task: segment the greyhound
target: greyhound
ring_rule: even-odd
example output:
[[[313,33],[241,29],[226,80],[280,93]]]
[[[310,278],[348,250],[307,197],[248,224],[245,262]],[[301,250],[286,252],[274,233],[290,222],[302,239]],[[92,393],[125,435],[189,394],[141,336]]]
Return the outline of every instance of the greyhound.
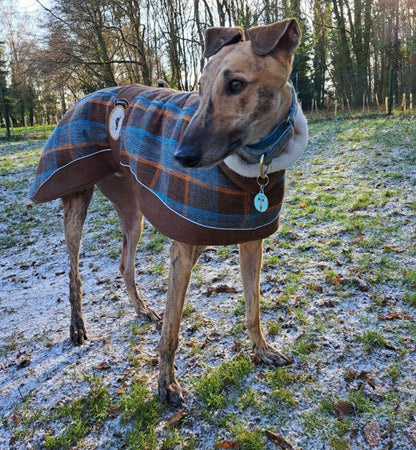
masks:
[[[307,126],[289,78],[292,69],[293,55],[302,35],[295,19],[289,19],[267,26],[255,27],[247,30],[248,41],[242,29],[221,27],[206,29],[204,57],[210,58],[200,79],[199,97],[196,110],[192,113],[184,132],[180,132],[179,141],[172,158],[183,167],[203,171],[221,164],[226,172],[254,183],[259,192],[254,198],[257,216],[267,214],[269,199],[265,187],[274,174],[279,173],[282,183],[284,171],[302,154],[307,142]],[[127,163],[103,179],[62,196],[65,235],[70,265],[70,295],[71,315],[70,336],[73,343],[80,345],[88,338],[82,312],[81,278],[79,272],[79,254],[83,228],[95,183],[98,188],[113,204],[119,216],[123,240],[120,268],[129,296],[139,317],[157,321],[161,319],[157,312],[149,308],[136,287],[134,264],[137,245],[142,232],[143,217],[152,213],[144,211],[144,205],[152,202],[148,192],[139,189],[137,179]],[[167,297],[159,346],[159,363],[160,369],[158,387],[160,399],[174,405],[180,405],[183,401],[182,389],[175,376],[174,363],[183,308],[192,269],[211,239],[193,240],[191,235],[189,242],[174,239],[170,251],[170,267]],[[266,364],[277,366],[290,364],[293,360],[266,342],[260,326],[260,274],[262,263],[262,239],[277,229],[277,218],[263,234],[246,235],[232,232],[227,234],[227,242],[239,243],[241,272],[246,305],[246,326],[253,345],[255,359]],[[123,104],[118,116],[109,125],[109,143],[119,139],[119,125],[123,120]],[[290,121],[291,131],[276,150],[276,124],[286,133]],[[162,140],[165,132],[160,124]]]

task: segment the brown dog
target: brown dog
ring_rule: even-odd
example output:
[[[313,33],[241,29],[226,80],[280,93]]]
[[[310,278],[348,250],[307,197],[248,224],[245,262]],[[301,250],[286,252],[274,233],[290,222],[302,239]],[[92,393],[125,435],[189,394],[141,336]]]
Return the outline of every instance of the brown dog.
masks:
[[[284,365],[293,361],[266,342],[261,330],[259,311],[260,287],[260,271],[262,264],[262,239],[277,229],[279,212],[283,194],[284,170],[298,158],[306,146],[307,138],[306,121],[297,103],[293,88],[288,81],[292,68],[293,54],[300,39],[300,31],[294,18],[266,26],[256,27],[247,31],[248,41],[240,28],[210,28],[205,33],[205,56],[210,58],[201,77],[196,112],[191,112],[184,126],[175,135],[180,144],[174,148],[173,158],[177,164],[203,174],[205,178],[194,183],[193,187],[204,188],[211,182],[206,168],[221,166],[221,177],[229,176],[237,183],[250,183],[250,192],[239,192],[221,185],[217,204],[226,205],[225,197],[231,197],[228,208],[240,207],[249,212],[256,225],[239,230],[223,224],[218,227],[221,237],[216,237],[217,227],[185,219],[183,214],[164,206],[163,213],[154,213],[158,200],[150,191],[161,171],[176,175],[175,196],[180,190],[187,201],[191,188],[181,186],[190,173],[188,169],[166,170],[158,162],[150,161],[151,172],[147,186],[133,169],[143,159],[140,155],[126,156],[129,148],[142,141],[129,140],[118,125],[133,126],[135,114],[146,115],[145,103],[133,103],[119,92],[115,101],[105,103],[102,96],[96,102],[99,108],[111,103],[103,113],[89,112],[89,116],[101,116],[108,127],[108,137],[90,139],[97,154],[88,157],[96,163],[78,171],[79,183],[61,194],[57,190],[47,198],[32,192],[34,201],[46,201],[60,196],[63,202],[65,235],[70,262],[71,341],[80,345],[87,337],[82,312],[81,280],[78,267],[80,246],[84,222],[95,184],[113,204],[118,214],[123,237],[123,247],[120,268],[128,292],[138,316],[159,320],[159,315],[148,307],[136,288],[134,266],[136,248],[141,235],[143,216],[154,222],[157,215],[162,217],[161,231],[173,238],[167,299],[159,348],[160,360],[159,396],[175,406],[183,401],[181,389],[174,372],[174,360],[185,297],[193,268],[207,244],[239,243],[241,269],[246,305],[246,323],[256,358],[269,365]],[[152,126],[152,140],[166,141],[168,125],[176,108],[163,111],[163,120]],[[108,147],[117,149],[117,160],[105,158],[106,172],[99,172],[97,161],[104,161]],[[151,91],[144,87],[136,87],[147,95],[165,95],[166,89]],[[277,179],[278,193],[266,187],[273,178]],[[149,132],[132,131],[143,140],[148,138]],[[84,157],[76,160],[79,169],[89,159]],[[203,192],[197,204],[211,201]],[[74,144],[60,147],[74,151]],[[58,175],[54,185],[64,183]],[[79,106],[69,112],[74,118]],[[173,230],[185,229],[185,235]],[[117,115],[110,112],[118,106]],[[265,223],[257,221],[266,216]],[[179,94],[169,90],[168,95]]]

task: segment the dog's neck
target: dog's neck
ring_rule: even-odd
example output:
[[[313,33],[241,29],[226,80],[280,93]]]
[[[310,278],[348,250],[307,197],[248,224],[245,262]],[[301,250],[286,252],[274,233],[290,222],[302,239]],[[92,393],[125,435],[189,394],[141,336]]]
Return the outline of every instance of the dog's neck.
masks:
[[[240,151],[227,157],[224,162],[229,168],[240,175],[251,178],[259,176],[259,168],[261,156],[263,155],[263,162],[267,167],[267,173],[272,173],[286,169],[292,165],[301,155],[306,148],[308,137],[307,121],[297,101],[296,93],[292,90],[292,105],[288,114],[288,118],[278,123],[274,130],[267,136],[256,143],[242,147]]]
[[[268,166],[274,158],[278,157],[294,134],[294,119],[296,115],[297,107],[297,102],[296,91],[292,85],[292,99],[291,106],[287,115],[283,120],[279,121],[270,133],[266,136],[254,143],[245,145],[237,152],[242,159],[251,164],[255,164],[260,162],[260,160],[264,161],[264,164]]]

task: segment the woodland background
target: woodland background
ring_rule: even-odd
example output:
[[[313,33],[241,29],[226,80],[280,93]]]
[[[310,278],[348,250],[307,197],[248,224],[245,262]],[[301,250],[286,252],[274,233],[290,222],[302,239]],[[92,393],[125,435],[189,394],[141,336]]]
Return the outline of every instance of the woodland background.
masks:
[[[316,111],[373,111],[386,112],[387,105],[412,110],[416,92],[416,0],[152,0],[37,0],[41,13],[36,20],[34,15],[16,11],[15,2],[0,0],[0,124],[15,126],[31,125],[35,123],[55,123],[66,109],[76,100],[88,93],[104,87],[133,83],[154,84],[156,79],[163,78],[175,89],[194,90],[204,63],[202,51],[204,29],[213,26],[240,26],[248,28],[294,16],[299,20],[303,34],[302,44],[297,51],[292,78],[304,109]]]

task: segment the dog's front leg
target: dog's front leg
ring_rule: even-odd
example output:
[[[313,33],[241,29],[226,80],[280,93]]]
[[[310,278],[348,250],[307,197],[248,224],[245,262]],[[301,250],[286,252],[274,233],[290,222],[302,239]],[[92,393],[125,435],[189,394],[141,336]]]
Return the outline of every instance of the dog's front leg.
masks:
[[[159,395],[162,400],[174,405],[180,405],[183,401],[183,397],[180,386],[175,376],[174,369],[174,359],[179,341],[179,330],[185,298],[191,275],[192,269],[196,263],[205,246],[201,246],[186,244],[174,241],[171,248],[169,281],[166,305],[163,320],[163,324],[159,346],[159,360],[160,364],[159,383]]]
[[[244,290],[246,310],[246,324],[249,336],[253,344],[255,357],[266,364],[277,366],[287,365],[293,362],[293,359],[282,354],[276,349],[265,341],[261,328],[260,321],[260,273],[262,265],[263,247],[262,240],[240,243],[240,264]]]

